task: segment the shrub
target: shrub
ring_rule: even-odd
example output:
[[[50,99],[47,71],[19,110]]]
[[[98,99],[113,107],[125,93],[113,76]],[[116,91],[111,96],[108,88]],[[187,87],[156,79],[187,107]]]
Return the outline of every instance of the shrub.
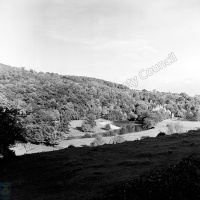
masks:
[[[174,128],[176,132],[176,133],[180,133],[183,132],[183,126],[180,122],[176,122],[175,124],[174,122]]]
[[[157,136],[158,137],[165,136],[166,134],[164,132],[160,132]]]
[[[126,128],[127,127],[123,126],[122,127],[120,130],[119,134],[121,135],[126,134]]]
[[[92,145],[92,147],[101,145],[105,144],[105,141],[104,141],[102,136],[101,135],[97,135],[95,139],[90,145],[91,147]]]
[[[168,123],[167,126],[167,132],[168,134],[172,134],[176,132],[175,131],[174,127],[172,123]]]
[[[180,133],[183,132],[183,125],[179,122],[175,122],[177,123],[171,123],[167,124],[167,125],[168,131],[167,129],[168,134]]]
[[[91,137],[95,138],[98,137],[96,136],[100,134],[97,133],[93,133],[95,134],[91,134]]]
[[[99,141],[103,140],[103,137],[100,135],[96,135],[95,139],[99,140]]]
[[[144,129],[148,129],[152,128],[155,124],[155,122],[151,119],[145,118],[143,123],[143,127]]]
[[[111,131],[113,132],[113,135],[119,135],[120,131],[120,129],[115,129]]]
[[[75,148],[75,146],[73,145],[69,145],[68,148]]]
[[[92,132],[92,128],[90,124],[83,123],[82,127],[81,125],[81,130],[84,132]]]
[[[118,134],[113,130],[110,131],[110,136],[116,136]]]
[[[91,134],[87,133],[83,135],[82,138],[91,138],[92,137]]]
[[[110,124],[106,124],[104,128],[106,130],[110,130],[111,128]]]
[[[188,120],[193,120],[194,114],[191,112],[187,112],[185,115],[185,119]]]
[[[111,138],[111,139],[109,143],[110,144],[115,144],[125,142],[124,138],[122,136],[116,135],[112,137]]]
[[[108,137],[117,135],[117,134],[116,130],[112,130],[110,131],[104,132],[100,134],[100,135],[104,137]]]
[[[70,140],[75,139],[78,137],[74,136],[71,135],[67,137],[66,140]]]
[[[108,132],[103,132],[99,134],[104,137],[109,137],[110,135],[110,131],[106,131]]]

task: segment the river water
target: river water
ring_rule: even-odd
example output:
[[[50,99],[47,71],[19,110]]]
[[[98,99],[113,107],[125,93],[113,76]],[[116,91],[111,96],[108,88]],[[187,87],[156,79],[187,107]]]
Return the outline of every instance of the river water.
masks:
[[[115,121],[112,123],[116,126],[120,127],[124,126],[126,129],[126,131],[127,133],[138,132],[146,130],[144,129],[142,124],[138,122],[132,121]]]

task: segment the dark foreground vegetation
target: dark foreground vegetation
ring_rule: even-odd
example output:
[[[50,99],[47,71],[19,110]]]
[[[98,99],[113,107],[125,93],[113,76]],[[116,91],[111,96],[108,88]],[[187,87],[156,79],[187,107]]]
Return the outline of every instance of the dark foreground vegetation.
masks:
[[[0,160],[0,181],[11,182],[11,189],[12,194],[11,199],[16,200],[39,200],[44,199],[53,200],[57,199],[62,200],[98,200],[102,199],[111,200],[122,199],[126,200],[143,199],[200,199],[200,131],[189,131],[188,133],[180,134],[173,134],[169,136],[162,134],[158,137],[154,138],[146,138],[141,140],[113,145],[106,145],[95,147],[71,148],[45,153],[41,153],[16,157],[11,160]]]

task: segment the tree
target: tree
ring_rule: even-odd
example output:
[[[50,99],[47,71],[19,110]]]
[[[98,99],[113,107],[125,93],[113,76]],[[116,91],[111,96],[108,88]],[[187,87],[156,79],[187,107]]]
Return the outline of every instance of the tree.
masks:
[[[199,110],[197,110],[193,112],[193,120],[195,121],[199,121],[200,119],[200,114]]]
[[[110,130],[111,128],[110,124],[106,124],[105,126],[105,130]]]
[[[26,143],[25,130],[23,127],[22,122],[20,119],[19,115],[19,111],[16,109],[10,109],[6,107],[0,107],[0,156],[1,154],[4,158],[13,156],[14,154],[15,153],[8,148],[15,146],[13,145],[18,142],[22,142]]]
[[[120,135],[126,134],[126,130],[127,131],[125,126],[122,126],[119,132],[119,136]]]
[[[89,114],[87,117],[87,121],[86,119],[87,124],[90,124],[93,129],[96,125],[95,118],[94,114]]]
[[[177,117],[183,118],[184,117],[184,113],[183,112],[179,110],[176,114]]]
[[[69,130],[70,120],[68,116],[69,115],[64,114],[66,113],[61,112],[59,126],[58,127],[58,131],[65,132],[63,133],[68,133]]]
[[[92,128],[91,125],[84,122],[81,127],[81,130],[84,132],[92,132]]]
[[[185,119],[186,118],[188,120],[193,120],[194,115],[191,111],[187,111]]]
[[[133,112],[130,112],[129,115],[129,120],[131,121],[135,120],[134,121],[139,117]]]
[[[108,115],[108,119],[114,121],[119,121],[124,119],[123,113],[118,109],[114,109],[113,111],[112,109]]]
[[[59,139],[61,133],[67,133],[69,129],[69,120],[85,119],[92,129],[95,125],[95,119],[102,118],[114,121],[125,120],[135,120],[146,123],[147,127],[164,119],[169,118],[169,114],[173,113],[177,116],[182,117],[186,117],[190,120],[200,120],[199,108],[200,104],[200,96],[190,97],[186,93],[177,94],[154,91],[152,92],[145,90],[141,91],[137,90],[131,90],[125,86],[109,82],[103,80],[85,77],[68,76],[64,76],[52,73],[45,73],[25,70],[25,69],[14,68],[0,65],[0,106],[13,106],[19,109],[25,120],[26,133],[31,143],[41,143],[45,142],[49,143],[49,138],[54,143],[54,139]],[[161,106],[169,111],[163,110],[155,113],[153,108]],[[93,116],[89,116],[91,113]]]

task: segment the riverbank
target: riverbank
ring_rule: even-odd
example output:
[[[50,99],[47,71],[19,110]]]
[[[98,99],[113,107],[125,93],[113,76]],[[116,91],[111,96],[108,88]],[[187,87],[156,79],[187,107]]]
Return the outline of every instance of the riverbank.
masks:
[[[54,147],[51,147],[43,145],[36,145],[32,144],[22,145],[20,144],[12,149],[15,151],[16,155],[30,154],[34,153],[52,151],[58,150],[66,148],[71,145],[75,146],[76,147],[89,146],[92,141],[94,141],[94,138],[84,138],[82,139],[78,139],[64,140]],[[175,119],[168,119],[156,124],[155,129],[151,129],[139,132],[135,132],[122,135],[123,138],[127,141],[131,141],[138,140],[144,137],[156,137],[159,132],[167,132],[167,127],[166,127],[168,123],[173,123],[180,122],[183,126],[183,132],[186,132],[190,130],[195,130],[199,128],[200,128],[200,122],[186,121],[182,121]],[[97,125],[96,129],[97,131],[102,130],[101,126],[102,127],[104,127],[107,123],[111,124],[111,128],[114,129],[119,129],[119,127],[113,125],[111,121],[100,119],[98,120],[97,121]],[[75,130],[75,127],[81,124],[81,120],[76,120],[78,121],[73,121],[71,127],[70,126],[71,131],[70,134],[67,134],[68,136],[73,134],[72,130]],[[103,137],[104,142],[108,144],[111,139],[111,137]],[[84,135],[85,133],[78,131],[80,132],[75,132],[76,135],[80,134]]]

